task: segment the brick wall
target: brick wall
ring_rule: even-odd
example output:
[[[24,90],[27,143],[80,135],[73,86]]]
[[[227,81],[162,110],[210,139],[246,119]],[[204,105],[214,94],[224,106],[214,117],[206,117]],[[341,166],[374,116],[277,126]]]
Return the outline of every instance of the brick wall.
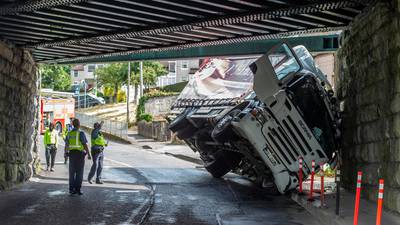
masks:
[[[31,177],[33,165],[38,165],[36,142],[36,136],[34,126],[36,111],[35,101],[37,94],[35,64],[29,52],[16,48],[10,46],[5,43],[0,41],[0,189],[8,188],[18,183],[25,181]]]
[[[384,204],[386,208],[400,212],[400,27],[399,23],[400,17],[400,10],[398,1],[393,0],[378,3],[356,19],[344,34],[342,46],[337,52],[335,69],[338,97],[341,101],[344,109],[343,132],[343,179],[345,187],[354,190],[357,170],[363,171],[363,197],[375,201],[377,198],[378,178],[385,178],[385,195]]]

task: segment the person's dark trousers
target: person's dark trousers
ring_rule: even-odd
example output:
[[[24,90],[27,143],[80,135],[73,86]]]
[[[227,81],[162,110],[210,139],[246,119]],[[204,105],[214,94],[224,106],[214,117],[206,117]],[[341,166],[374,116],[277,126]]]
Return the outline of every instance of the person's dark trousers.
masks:
[[[84,168],[85,159],[85,155],[83,151],[71,150],[69,153],[69,160],[70,158],[69,167],[69,191],[72,192],[79,192],[81,188],[82,184]]]
[[[47,145],[45,154],[46,158],[46,163],[48,168],[49,167],[53,168],[55,163],[55,160],[57,149],[55,145]]]
[[[96,181],[100,181],[101,179],[101,175],[103,167],[103,161],[104,157],[103,150],[92,150],[91,153],[92,153],[92,157],[93,163],[91,167],[91,169],[88,176],[88,180],[91,180],[94,176],[96,172]]]

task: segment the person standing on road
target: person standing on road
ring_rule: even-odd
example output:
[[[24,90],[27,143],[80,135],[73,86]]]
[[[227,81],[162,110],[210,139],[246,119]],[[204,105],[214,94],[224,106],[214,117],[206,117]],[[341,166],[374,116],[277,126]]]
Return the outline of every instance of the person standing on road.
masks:
[[[85,159],[86,153],[88,156],[88,160],[90,160],[91,156],[88,148],[86,136],[85,136],[84,132],[80,131],[80,122],[78,119],[74,119],[72,123],[74,127],[66,136],[65,155],[70,158],[69,169],[69,191],[71,195],[76,194],[82,195],[81,189],[83,177]]]
[[[66,142],[66,137],[68,133],[69,132],[73,129],[73,125],[72,124],[73,119],[71,116],[70,121],[68,124],[67,123],[63,130],[62,137],[63,135],[63,139],[66,145],[67,140]],[[68,158],[65,154],[64,159],[64,164],[67,164]]]
[[[54,170],[54,166],[57,149],[58,143],[58,133],[54,128],[54,124],[50,122],[49,127],[45,132],[44,136],[45,154],[47,167],[46,168],[47,172],[49,169],[53,172]]]
[[[91,150],[93,162],[91,169],[88,176],[88,181],[91,185],[92,183],[92,179],[96,172],[96,183],[99,184],[103,184],[101,177],[103,166],[104,153],[103,152],[106,145],[107,147],[107,143],[104,138],[102,133],[100,131],[102,126],[104,122],[103,121],[100,123],[95,123],[94,125],[94,129],[91,134]]]

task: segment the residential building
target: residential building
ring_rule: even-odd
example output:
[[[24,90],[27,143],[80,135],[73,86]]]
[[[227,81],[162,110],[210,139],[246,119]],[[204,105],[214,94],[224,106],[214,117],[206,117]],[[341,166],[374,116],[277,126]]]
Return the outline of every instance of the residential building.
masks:
[[[96,83],[95,82],[96,78],[95,77],[95,73],[94,73],[97,68],[101,68],[104,67],[104,64],[90,64],[82,65],[84,64],[79,64],[74,66],[71,70],[72,85],[76,85],[80,83],[83,79],[87,83],[89,88],[94,87],[95,87]]]
[[[189,81],[190,77],[199,69],[199,67],[201,60],[199,59],[189,59],[187,60],[165,61],[160,61],[160,63],[164,65],[167,68],[168,72],[166,75],[158,77],[157,81],[156,86],[161,87],[168,85],[169,85],[186,81]]]

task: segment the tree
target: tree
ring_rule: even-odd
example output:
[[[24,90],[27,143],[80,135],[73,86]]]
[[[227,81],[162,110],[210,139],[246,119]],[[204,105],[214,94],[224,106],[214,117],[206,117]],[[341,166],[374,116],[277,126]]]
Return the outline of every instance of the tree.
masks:
[[[166,69],[161,63],[154,61],[144,61],[143,64],[143,83],[145,87],[145,88],[149,88],[151,86],[156,84],[157,78],[157,77],[168,74]],[[140,83],[140,63],[138,62],[134,62],[130,64],[132,69],[131,77],[131,81],[135,86],[135,102],[136,102],[138,94],[138,87]]]
[[[116,102],[118,90],[122,85],[127,83],[128,63],[113,63],[101,68],[97,69],[96,72],[100,86],[112,86],[114,90],[113,101]],[[145,87],[149,87],[155,84],[158,76],[165,75],[167,72],[163,65],[158,62],[148,61],[143,62],[143,82]],[[138,87],[140,83],[140,71],[139,62],[131,62],[131,84],[135,85],[135,101],[137,98],[137,93]]]
[[[52,88],[53,90],[60,91],[69,91],[71,87],[71,82],[72,82],[70,74],[71,68],[70,66],[61,65],[57,65],[41,64],[39,69],[41,73],[42,81],[42,87],[45,88]]]
[[[98,78],[99,85],[102,86],[109,86],[113,87],[114,90],[113,101],[115,104],[117,101],[117,97],[118,91],[121,86],[121,85],[125,84],[127,80],[128,70],[127,63],[112,63],[105,67],[96,69],[96,73]]]

